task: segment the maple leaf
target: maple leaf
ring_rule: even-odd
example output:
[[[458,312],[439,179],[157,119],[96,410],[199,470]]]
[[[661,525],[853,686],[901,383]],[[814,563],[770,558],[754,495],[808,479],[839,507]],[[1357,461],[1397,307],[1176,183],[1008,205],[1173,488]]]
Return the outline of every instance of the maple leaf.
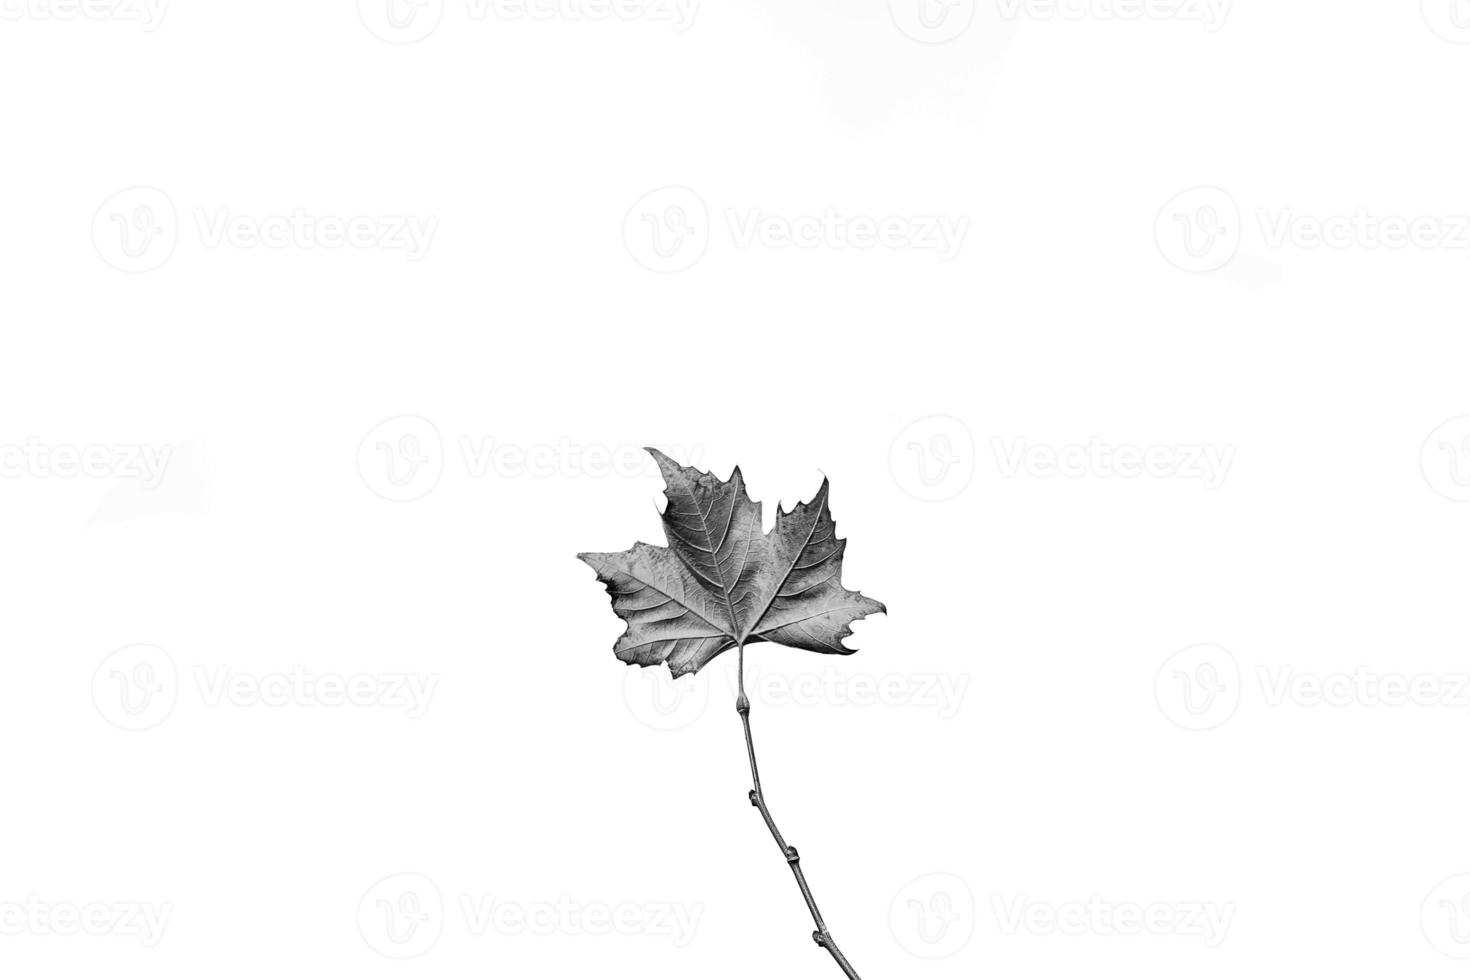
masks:
[[[826,654],[852,654],[841,640],[851,634],[851,622],[886,610],[883,604],[843,587],[839,580],[846,541],[838,539],[829,508],[829,483],[825,478],[814,499],[784,512],[778,507],[774,530],[763,533],[762,505],[749,499],[738,466],[725,482],[706,472],[682,466],[658,450],[649,448],[665,479],[667,504],[662,516],[668,547],[639,543],[624,553],[580,553],[609,591],[615,613],[628,624],[613,652],[626,663],[651,666],[666,662],[674,676],[698,671],[724,650],[763,641]]]
[[[697,671],[732,646],[740,649],[736,709],[741,716],[753,786],[749,795],[793,873],[815,925],[812,940],[828,952],[850,980],[861,980],[825,925],[800,864],[800,853],[781,836],[762,791],[744,683],[744,645],[765,640],[820,653],[851,654],[842,642],[855,620],[886,609],[883,604],[842,587],[840,577],[845,542],[837,538],[829,507],[829,483],[825,478],[814,499],[778,513],[771,533],[763,532],[762,507],[748,498],[738,466],[724,482],[704,471],[682,466],[657,450],[649,449],[665,477],[667,505],[661,515],[669,546],[660,547],[640,542],[624,553],[580,553],[609,591],[614,611],[628,626],[613,646],[618,659],[645,667],[666,662],[675,676]]]

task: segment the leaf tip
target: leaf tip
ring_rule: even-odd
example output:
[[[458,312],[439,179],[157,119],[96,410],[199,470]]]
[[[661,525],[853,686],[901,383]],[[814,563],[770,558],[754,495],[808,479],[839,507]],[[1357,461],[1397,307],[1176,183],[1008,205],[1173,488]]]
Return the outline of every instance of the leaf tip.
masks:
[[[644,447],[644,451],[648,453],[655,461],[668,488],[674,488],[683,468],[678,462],[655,447]]]

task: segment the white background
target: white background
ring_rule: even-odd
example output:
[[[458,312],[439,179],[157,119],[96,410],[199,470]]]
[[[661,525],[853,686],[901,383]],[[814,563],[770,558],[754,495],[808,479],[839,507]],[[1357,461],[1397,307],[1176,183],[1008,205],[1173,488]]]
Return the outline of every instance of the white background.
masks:
[[[1470,479],[1464,97],[1470,69],[1470,11],[1449,2],[1289,3],[1071,5],[735,2],[595,8],[430,4],[391,23],[383,3],[172,3],[150,24],[128,3],[2,0],[4,370],[0,385],[0,589],[6,621],[0,714],[8,777],[0,821],[0,971],[7,976],[668,977],[835,976],[780,857],[751,806],[728,656],[680,685],[613,659],[619,624],[579,552],[658,542],[659,479],[636,450],[651,443],[724,476],[737,461],[766,511],[811,495],[826,472],[848,551],[844,579],[891,610],[858,626],[851,659],[753,647],[754,726],[773,812],[803,860],[833,932],[864,977],[1462,975],[1470,939],[1465,619]],[[168,454],[160,482],[135,473],[130,446]],[[167,914],[161,936],[128,925],[134,905]],[[956,250],[928,247],[941,218],[965,230]],[[433,691],[416,709],[395,686],[408,675]],[[392,229],[409,218],[433,233],[413,247]],[[96,917],[97,936],[67,928],[68,908]],[[322,703],[345,683],[367,685],[353,704]],[[322,247],[351,218],[356,243]]]

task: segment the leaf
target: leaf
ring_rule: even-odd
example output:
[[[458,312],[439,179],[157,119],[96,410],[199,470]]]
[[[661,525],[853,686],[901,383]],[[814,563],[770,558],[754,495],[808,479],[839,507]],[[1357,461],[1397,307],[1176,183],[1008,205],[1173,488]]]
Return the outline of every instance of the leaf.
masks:
[[[748,498],[738,466],[725,482],[692,467],[684,467],[657,450],[649,448],[665,477],[667,505],[662,515],[668,548],[641,543],[621,553],[584,553],[577,556],[593,568],[611,596],[614,612],[628,624],[614,645],[614,653],[625,662],[648,667],[666,662],[675,676],[698,671],[722,651],[763,640],[821,653],[846,655],[855,652],[841,644],[853,621],[886,610],[883,604],[846,589],[839,582],[846,542],[837,538],[828,503],[830,483],[825,479],[813,500],[778,513],[772,532],[762,532],[762,506]]]

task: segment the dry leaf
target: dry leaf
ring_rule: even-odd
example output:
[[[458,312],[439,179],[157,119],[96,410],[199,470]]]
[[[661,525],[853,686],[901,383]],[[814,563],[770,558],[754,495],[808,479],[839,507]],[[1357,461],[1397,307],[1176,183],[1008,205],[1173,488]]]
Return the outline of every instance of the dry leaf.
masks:
[[[724,650],[764,640],[819,653],[851,654],[840,640],[851,634],[851,622],[886,609],[883,604],[841,587],[841,563],[846,542],[838,539],[828,505],[829,483],[825,479],[813,500],[778,514],[772,532],[762,532],[762,506],[748,499],[738,466],[725,481],[691,467],[683,467],[659,451],[649,448],[665,477],[668,504],[662,516],[669,547],[639,543],[624,553],[581,553],[609,592],[615,612],[628,626],[613,648],[620,660],[645,666],[667,663],[674,676],[699,670]]]

